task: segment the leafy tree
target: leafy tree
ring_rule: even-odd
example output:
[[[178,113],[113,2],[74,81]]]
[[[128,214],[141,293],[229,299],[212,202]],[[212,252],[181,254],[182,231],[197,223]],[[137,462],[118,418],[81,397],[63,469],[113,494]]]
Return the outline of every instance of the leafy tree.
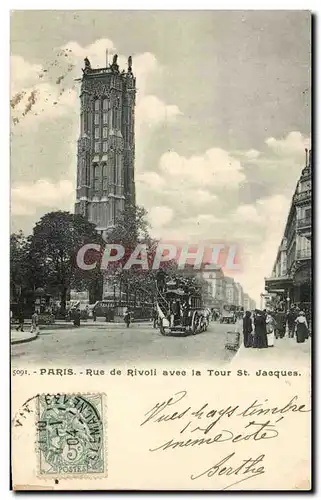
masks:
[[[31,276],[28,267],[29,261],[28,256],[30,244],[30,240],[21,232],[10,234],[10,280],[11,300],[16,301],[23,294],[25,290],[29,288],[28,278]]]
[[[137,298],[150,302],[154,299],[156,271],[152,269],[152,265],[154,258],[156,249],[157,241],[150,236],[150,225],[147,219],[147,211],[143,208],[136,205],[127,205],[123,212],[118,215],[114,229],[109,233],[107,243],[114,243],[122,245],[125,249],[125,255],[119,262],[109,266],[104,273],[105,278],[111,282],[117,284],[119,294],[125,294],[127,304],[131,298],[135,304]],[[122,268],[138,244],[142,244],[146,245],[149,270],[143,270],[141,265],[133,266],[127,270]],[[174,262],[166,262],[166,266],[168,273],[174,265]]]
[[[99,274],[97,268],[92,271],[85,271],[80,269],[77,264],[77,254],[79,249],[87,243],[96,243],[100,245],[103,243],[101,238],[95,229],[95,225],[91,223],[81,215],[75,215],[68,212],[59,211],[46,214],[36,224],[33,230],[33,234],[30,241],[30,254],[33,260],[42,271],[42,277],[43,281],[42,286],[46,286],[47,290],[54,295],[59,294],[61,302],[61,309],[65,310],[68,291],[74,287],[78,289],[88,288],[97,281]],[[87,252],[87,263],[93,262],[97,256],[93,253]]]

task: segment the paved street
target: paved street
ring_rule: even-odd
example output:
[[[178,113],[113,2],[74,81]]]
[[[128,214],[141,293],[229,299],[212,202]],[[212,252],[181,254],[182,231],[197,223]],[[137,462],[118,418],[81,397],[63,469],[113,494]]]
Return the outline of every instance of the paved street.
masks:
[[[211,323],[208,331],[194,336],[176,337],[162,336],[158,330],[152,328],[151,323],[137,325],[133,323],[128,330],[123,324],[113,324],[82,327],[75,329],[48,330],[42,331],[37,339],[31,342],[19,345],[12,345],[12,365],[24,367],[33,363],[42,366],[63,364],[69,366],[94,364],[95,365],[104,365],[110,362],[134,363],[148,361],[166,360],[171,361],[215,361],[216,364],[229,362],[236,352],[225,349],[226,331],[234,331],[235,325],[222,325],[218,323]]]

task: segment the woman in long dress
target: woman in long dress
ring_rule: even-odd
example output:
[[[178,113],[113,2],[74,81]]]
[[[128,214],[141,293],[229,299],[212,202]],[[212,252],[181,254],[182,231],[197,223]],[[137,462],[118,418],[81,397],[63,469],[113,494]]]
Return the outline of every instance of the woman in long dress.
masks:
[[[253,328],[251,316],[251,312],[250,311],[246,311],[246,313],[243,319],[243,337],[244,347],[249,348],[247,347],[252,347],[252,332]]]
[[[268,347],[270,347],[274,346],[275,334],[275,321],[270,312],[267,312],[266,317],[266,325],[267,337]]]
[[[268,348],[266,325],[265,316],[263,312],[259,310],[257,310],[254,319],[254,338],[253,347],[256,348]]]
[[[298,316],[295,321],[296,325],[296,337],[297,343],[303,343],[309,336],[309,331],[307,322],[304,311],[300,311]]]

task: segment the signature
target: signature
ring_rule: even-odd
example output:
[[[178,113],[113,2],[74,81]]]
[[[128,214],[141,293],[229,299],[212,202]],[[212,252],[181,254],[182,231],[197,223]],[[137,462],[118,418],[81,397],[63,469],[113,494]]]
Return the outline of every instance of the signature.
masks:
[[[214,476],[231,476],[241,478],[231,483],[223,488],[224,491],[235,485],[265,473],[266,472],[263,463],[265,456],[266,455],[262,454],[255,458],[244,459],[239,463],[235,464],[231,463],[231,459],[235,456],[235,452],[234,452],[221,459],[218,463],[213,465],[204,471],[197,474],[192,474],[190,477],[191,480],[196,480],[204,476],[210,478]],[[262,464],[259,467],[258,464]]]

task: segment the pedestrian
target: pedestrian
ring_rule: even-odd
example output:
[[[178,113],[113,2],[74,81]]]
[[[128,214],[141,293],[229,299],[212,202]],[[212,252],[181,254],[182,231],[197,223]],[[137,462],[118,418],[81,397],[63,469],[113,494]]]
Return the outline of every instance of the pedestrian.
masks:
[[[80,309],[78,308],[74,311],[73,320],[74,326],[79,327],[80,325],[80,320],[81,316]]]
[[[156,274],[157,289],[161,292],[161,293],[165,291],[165,287],[166,283],[165,284],[166,274],[163,269],[159,268]]]
[[[278,338],[284,338],[286,329],[286,319],[285,312],[282,310],[278,310],[276,313],[275,318],[276,324],[275,333],[275,337]]]
[[[93,321],[96,322],[97,317],[97,313],[95,308],[94,307],[92,313],[93,317]]]
[[[152,318],[153,322],[153,327],[154,329],[157,328],[158,320],[158,314],[157,307],[156,305],[153,309],[153,314]]]
[[[19,331],[24,332],[24,312],[23,308],[20,308],[18,312],[18,328],[17,326],[16,331]]]
[[[294,305],[292,305],[289,312],[287,314],[287,319],[286,317],[288,328],[288,334],[289,338],[293,338],[294,337],[295,325],[295,321],[298,315],[295,310]]]
[[[307,322],[306,317],[304,311],[300,311],[298,316],[295,321],[296,325],[296,339],[297,343],[302,343],[306,341],[304,340],[307,340],[309,336],[309,331]]]
[[[270,312],[271,311],[267,311],[266,314],[266,327],[267,337],[268,347],[270,347],[274,346],[275,334],[275,321],[273,317]]]
[[[124,315],[124,321],[125,323],[127,328],[129,328],[131,319],[130,315],[130,311],[127,309],[126,308]]]
[[[253,327],[251,315],[251,311],[246,311],[246,313],[243,319],[243,339],[244,347],[247,348],[252,347],[253,343],[253,339],[252,335]]]
[[[31,318],[31,326],[30,333],[33,333],[37,335],[39,334],[39,317],[37,312],[36,309]]]
[[[180,319],[181,313],[180,301],[177,299],[172,302],[171,313],[171,325],[173,328],[179,319]]]
[[[182,303],[181,312],[182,310],[182,326],[187,327],[185,326],[189,326],[188,325],[189,307],[188,300],[184,300]]]
[[[253,347],[256,348],[268,348],[267,334],[266,327],[266,322],[264,313],[260,310],[256,310],[255,312],[254,321],[254,334]]]
[[[211,313],[209,309],[207,308],[205,311],[205,321],[206,319],[205,325],[206,323],[206,328],[208,328],[210,324],[211,318]],[[182,315],[183,317],[183,314]]]

